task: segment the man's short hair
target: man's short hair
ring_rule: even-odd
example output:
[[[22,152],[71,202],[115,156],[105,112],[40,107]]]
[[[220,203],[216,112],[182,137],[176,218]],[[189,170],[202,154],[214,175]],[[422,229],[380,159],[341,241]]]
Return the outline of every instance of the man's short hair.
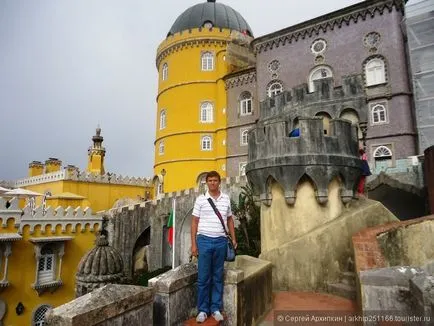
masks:
[[[207,182],[209,178],[213,177],[217,177],[220,183],[221,179],[220,174],[216,171],[210,171],[208,172],[207,172],[206,176],[206,180]]]

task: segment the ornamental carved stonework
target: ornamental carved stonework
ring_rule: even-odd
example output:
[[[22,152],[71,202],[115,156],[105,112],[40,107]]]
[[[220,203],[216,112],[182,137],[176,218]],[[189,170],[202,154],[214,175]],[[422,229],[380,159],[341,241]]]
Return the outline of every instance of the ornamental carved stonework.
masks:
[[[367,34],[366,34],[363,40],[363,43],[365,47],[369,50],[369,52],[373,54],[377,52],[381,39],[381,35],[377,32],[371,32]]]

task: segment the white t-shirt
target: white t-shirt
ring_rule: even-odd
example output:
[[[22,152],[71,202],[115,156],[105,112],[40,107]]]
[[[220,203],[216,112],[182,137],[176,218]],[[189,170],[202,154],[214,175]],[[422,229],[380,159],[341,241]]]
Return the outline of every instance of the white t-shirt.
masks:
[[[208,192],[206,192],[205,195],[200,195],[196,200],[194,206],[192,215],[199,218],[198,229],[197,235],[198,234],[204,235],[210,237],[225,237],[226,235],[220,220],[216,214],[208,200],[209,197],[213,200],[216,207],[219,211],[223,219],[227,231],[227,218],[233,215],[232,214],[229,196],[221,192],[219,197],[216,200],[212,198]]]

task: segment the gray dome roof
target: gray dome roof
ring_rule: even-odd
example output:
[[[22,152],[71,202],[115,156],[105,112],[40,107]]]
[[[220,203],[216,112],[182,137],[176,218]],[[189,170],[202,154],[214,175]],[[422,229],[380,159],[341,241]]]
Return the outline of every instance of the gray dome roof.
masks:
[[[104,283],[110,281],[120,280],[123,276],[123,261],[121,256],[116,249],[108,245],[108,241],[104,235],[100,235],[97,239],[96,246],[87,253],[80,261],[76,275],[76,279],[83,282]]]
[[[220,3],[216,3],[215,0],[208,0],[207,2],[198,4],[191,7],[186,10],[178,17],[168,33],[168,36],[189,29],[202,27],[206,22],[210,22],[214,27],[221,28],[225,28],[242,32],[246,32],[251,36],[253,36],[252,30],[246,21],[237,11],[226,5]]]

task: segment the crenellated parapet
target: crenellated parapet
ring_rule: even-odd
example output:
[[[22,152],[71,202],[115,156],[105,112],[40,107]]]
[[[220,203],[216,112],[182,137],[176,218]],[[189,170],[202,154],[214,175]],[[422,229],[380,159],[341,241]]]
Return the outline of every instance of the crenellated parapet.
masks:
[[[0,196],[0,218],[2,222],[2,227],[6,228],[9,219],[14,219],[14,224],[18,229],[18,233],[22,235],[24,227],[29,226],[30,235],[34,233],[36,227],[40,226],[42,234],[46,234],[46,227],[51,226],[51,233],[55,234],[60,227],[62,233],[66,232],[67,228],[71,226],[71,232],[77,232],[77,227],[81,225],[81,232],[85,232],[87,228],[92,232],[101,227],[102,220],[102,216],[93,214],[90,208],[83,209],[80,207],[75,208],[71,207],[64,208],[60,207],[55,208],[39,206],[32,211],[28,205],[23,209],[19,209],[17,199],[8,200]]]
[[[82,182],[88,182],[101,183],[121,185],[133,185],[147,187],[151,187],[152,185],[150,179],[144,178],[138,178],[119,175],[108,173],[101,175],[85,172],[79,172],[78,169],[74,169],[67,166],[63,171],[48,173],[32,177],[20,179],[15,182],[15,187],[23,187],[31,185],[41,184],[51,182],[62,180],[70,180]]]
[[[338,118],[345,109],[350,108],[354,110],[358,113],[360,121],[367,121],[366,106],[366,96],[364,88],[363,75],[356,74],[342,77],[342,86],[334,87],[335,82],[333,78],[326,78],[313,81],[315,92],[309,92],[307,84],[303,84],[287,90],[273,97],[270,97],[260,103],[260,120],[269,119],[283,114],[292,119],[302,116],[306,117],[311,117],[320,112],[324,112],[328,114],[333,118]]]
[[[334,119],[330,121],[330,135],[324,135],[322,118],[299,118],[299,136],[293,137],[288,136],[295,126],[288,116],[282,114],[272,119],[258,121],[254,129],[249,132],[249,161],[246,167],[246,173],[255,194],[259,196],[261,201],[267,204],[271,204],[271,183],[276,182],[282,186],[287,203],[294,204],[296,199],[296,191],[299,183],[307,179],[311,181],[315,189],[318,202],[322,204],[328,201],[328,185],[335,178],[339,178],[342,183],[341,195],[343,202],[348,202],[353,197],[356,183],[361,173],[362,162],[358,156],[358,143],[356,129],[349,121],[341,119]]]

